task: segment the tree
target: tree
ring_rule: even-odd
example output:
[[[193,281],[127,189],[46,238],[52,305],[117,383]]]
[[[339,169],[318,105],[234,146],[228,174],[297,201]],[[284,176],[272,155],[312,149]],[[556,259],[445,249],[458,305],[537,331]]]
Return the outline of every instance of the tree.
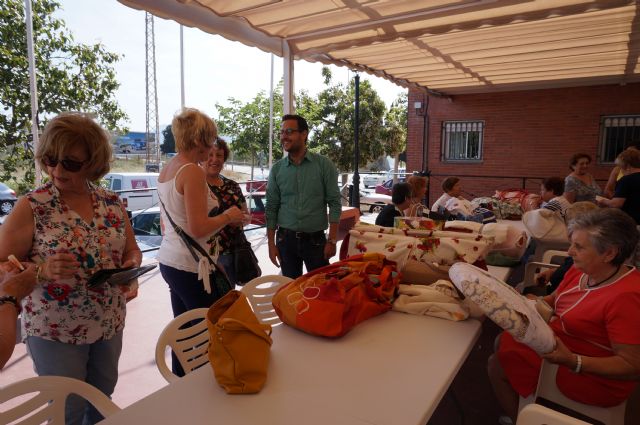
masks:
[[[261,90],[252,100],[244,104],[239,100],[232,98],[227,99],[231,106],[216,105],[218,112],[217,126],[220,134],[230,136],[233,140],[231,147],[235,155],[252,157],[256,155],[268,157],[269,145],[269,97]],[[282,81],[274,91],[274,119],[281,116],[283,108],[281,91]],[[273,149],[273,158],[278,158],[283,154],[279,141],[279,126],[274,122]]]
[[[317,105],[308,104],[303,97],[300,103],[300,110],[306,110],[308,119],[315,125],[309,145],[310,149],[328,156],[336,165],[338,169],[344,171],[353,169],[354,147],[355,89],[353,80],[346,86],[342,84],[331,85],[332,76],[328,67],[323,67],[326,88],[317,95]],[[384,152],[383,144],[384,132],[383,120],[386,108],[385,104],[372,87],[369,81],[364,80],[360,84],[359,164],[363,165],[381,156]]]
[[[162,132],[164,140],[161,146],[161,150],[164,154],[176,152],[175,147],[175,140],[173,136],[172,130],[172,126],[168,125]]]
[[[89,45],[77,43],[63,21],[52,15],[61,6],[56,0],[33,0],[33,30],[38,96],[38,118],[40,130],[49,118],[60,112],[73,110],[93,113],[105,128],[112,131],[126,131],[122,124],[127,118],[115,99],[115,91],[119,87],[113,66],[119,59],[118,55],[107,51],[102,44]],[[31,115],[24,4],[23,0],[4,0],[0,12],[0,37],[2,44],[0,51],[0,165],[0,180],[5,181],[11,179],[19,183],[19,190],[25,190],[34,183],[33,150],[26,137],[31,133]],[[19,170],[26,170],[23,180],[18,181]]]
[[[385,153],[395,158],[394,167],[394,172],[397,172],[399,159],[399,154],[406,149],[408,116],[407,113],[407,93],[401,93],[394,101],[385,115],[385,124],[382,141]]]

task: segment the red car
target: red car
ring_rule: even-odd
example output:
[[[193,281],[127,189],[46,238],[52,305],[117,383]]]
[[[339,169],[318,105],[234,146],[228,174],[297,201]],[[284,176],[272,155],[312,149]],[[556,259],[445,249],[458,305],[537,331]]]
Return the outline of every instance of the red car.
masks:
[[[251,215],[251,224],[258,225],[266,225],[265,206],[266,192],[262,191],[259,192],[254,192],[250,194],[245,194],[247,205]]]
[[[375,187],[375,193],[391,196],[392,193],[393,179],[389,179],[384,182],[385,183],[380,184]],[[396,182],[403,182],[405,181],[405,177],[399,177]]]

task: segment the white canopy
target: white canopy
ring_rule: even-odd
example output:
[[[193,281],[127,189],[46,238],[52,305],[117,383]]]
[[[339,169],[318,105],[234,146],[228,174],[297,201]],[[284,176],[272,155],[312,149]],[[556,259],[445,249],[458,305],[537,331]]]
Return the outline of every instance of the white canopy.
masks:
[[[295,58],[345,66],[385,78],[405,87],[422,87],[447,95],[525,89],[607,84],[622,84],[640,80],[640,3],[636,0],[379,0],[118,0],[123,4],[193,27],[285,57],[289,50]]]

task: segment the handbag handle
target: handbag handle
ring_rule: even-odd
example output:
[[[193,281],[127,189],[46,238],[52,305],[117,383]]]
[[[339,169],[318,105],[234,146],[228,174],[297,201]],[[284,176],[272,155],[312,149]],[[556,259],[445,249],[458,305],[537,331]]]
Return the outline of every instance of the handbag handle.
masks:
[[[249,324],[240,320],[231,318],[223,318],[218,320],[215,326],[233,331],[237,331],[248,330],[257,336],[263,339],[267,342],[271,344],[272,340],[270,336],[273,328],[269,325],[261,324],[252,325],[254,324]]]

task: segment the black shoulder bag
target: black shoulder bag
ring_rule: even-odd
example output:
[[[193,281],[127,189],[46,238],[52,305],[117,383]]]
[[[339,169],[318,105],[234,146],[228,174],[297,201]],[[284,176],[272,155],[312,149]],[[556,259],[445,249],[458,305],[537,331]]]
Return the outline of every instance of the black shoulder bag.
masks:
[[[255,254],[250,243],[242,231],[239,231],[231,242],[231,246],[233,257],[233,264],[236,276],[237,283],[241,286],[253,279],[262,275],[262,272]]]
[[[196,251],[202,256],[206,258],[211,265],[215,268],[213,279],[210,278],[213,290],[215,290],[218,297],[222,297],[233,288],[225,271],[219,266],[213,260],[205,250],[188,234],[179,226],[174,222],[167,210],[162,200],[159,198],[161,204],[167,218],[177,234],[178,234],[185,244],[187,248],[196,262],[199,263],[200,259]]]

